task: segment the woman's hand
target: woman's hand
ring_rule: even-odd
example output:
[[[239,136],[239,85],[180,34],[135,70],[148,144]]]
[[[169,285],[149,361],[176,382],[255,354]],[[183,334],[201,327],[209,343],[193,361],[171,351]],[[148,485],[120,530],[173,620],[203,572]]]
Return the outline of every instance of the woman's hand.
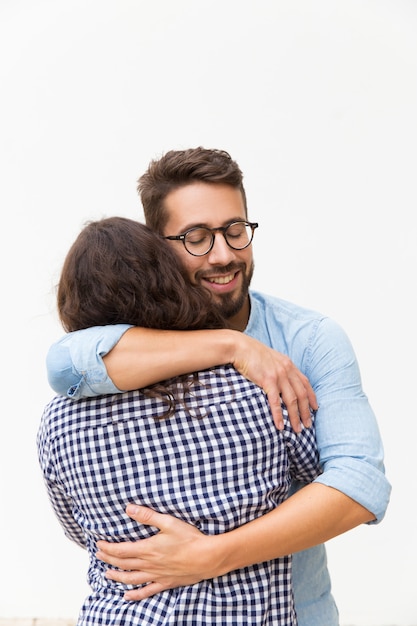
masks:
[[[267,395],[274,422],[278,429],[284,429],[281,400],[285,403],[291,424],[295,432],[301,432],[303,425],[308,428],[311,424],[310,409],[316,411],[318,407],[316,396],[308,379],[296,366],[288,356],[239,331],[229,329],[190,331],[164,331],[134,327],[126,331],[119,341],[103,359],[108,373],[117,388],[127,390],[140,388],[174,376],[230,363],[244,376],[262,388]]]
[[[277,428],[282,430],[284,426],[281,403],[285,403],[292,428],[296,432],[300,432],[303,427],[311,427],[311,418],[310,409],[317,412],[318,408],[316,396],[308,379],[294,364],[289,357],[242,333],[238,333],[234,346],[232,364],[241,374],[262,388],[267,395],[274,422]]]

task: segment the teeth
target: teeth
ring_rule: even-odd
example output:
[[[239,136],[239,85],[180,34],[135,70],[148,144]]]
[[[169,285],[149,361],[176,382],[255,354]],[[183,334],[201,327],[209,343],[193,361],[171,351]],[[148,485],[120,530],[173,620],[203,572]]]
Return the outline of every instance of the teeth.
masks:
[[[230,275],[213,278],[209,279],[210,282],[217,284],[227,284],[231,282],[233,280],[234,276],[235,275],[231,274]]]

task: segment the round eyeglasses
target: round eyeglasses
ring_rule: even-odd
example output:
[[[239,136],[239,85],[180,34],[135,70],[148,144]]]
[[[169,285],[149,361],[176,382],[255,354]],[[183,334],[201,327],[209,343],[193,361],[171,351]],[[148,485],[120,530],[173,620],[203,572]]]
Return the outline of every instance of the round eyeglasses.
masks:
[[[243,250],[251,244],[254,234],[254,230],[258,227],[258,223],[254,223],[245,221],[234,221],[226,226],[211,229],[206,227],[193,227],[179,235],[171,236],[165,236],[164,239],[182,241],[187,252],[194,256],[203,256],[209,253],[213,247],[215,239],[215,233],[220,232],[222,233],[228,246],[232,249],[237,250]]]

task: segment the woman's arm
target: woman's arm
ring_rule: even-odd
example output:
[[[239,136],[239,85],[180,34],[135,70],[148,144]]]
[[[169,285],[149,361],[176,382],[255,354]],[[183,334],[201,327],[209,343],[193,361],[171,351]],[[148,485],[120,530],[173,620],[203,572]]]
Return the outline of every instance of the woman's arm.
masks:
[[[119,543],[98,542],[98,558],[120,570],[108,570],[106,575],[111,579],[127,584],[139,585],[149,583],[144,587],[127,592],[126,599],[140,600],[166,589],[195,583],[201,580],[216,577],[237,569],[303,550],[322,543],[359,525],[373,520],[375,515],[339,491],[321,484],[312,483],[293,495],[271,512],[232,531],[219,535],[205,536],[194,527],[166,514],[160,514],[141,506],[129,505],[126,512],[138,522],[159,528],[160,532],[148,539],[135,542]]]
[[[57,393],[66,394],[75,399],[88,396],[113,393],[141,388],[171,377],[230,363],[247,378],[262,387],[267,394],[274,420],[278,428],[283,429],[281,399],[285,402],[293,428],[297,433],[301,428],[300,419],[306,427],[310,425],[310,406],[314,411],[318,408],[314,392],[306,376],[302,374],[287,356],[238,331],[226,329],[193,331],[165,331],[117,325],[87,329],[67,334],[50,348],[47,359],[48,377],[51,385]]]
[[[300,416],[304,426],[311,426],[310,407],[315,411],[318,407],[315,395],[307,377],[303,375],[287,356],[238,331],[229,330],[175,331],[162,331],[134,327],[128,330],[112,350],[103,358],[108,374],[116,386],[121,389],[129,390],[143,387],[179,374],[188,373],[219,365],[231,363],[244,376],[265,390],[267,395],[276,425],[282,430],[283,426],[281,406],[281,398],[287,407],[292,426],[296,431],[300,431]]]
[[[86,549],[86,542],[85,537],[81,528],[74,518],[73,513],[72,500],[59,483],[57,479],[57,474],[53,451],[53,445],[51,444],[49,420],[51,409],[49,404],[45,409],[43,414],[37,436],[37,446],[39,463],[47,491],[48,497],[57,518],[63,529],[66,536],[80,546]]]

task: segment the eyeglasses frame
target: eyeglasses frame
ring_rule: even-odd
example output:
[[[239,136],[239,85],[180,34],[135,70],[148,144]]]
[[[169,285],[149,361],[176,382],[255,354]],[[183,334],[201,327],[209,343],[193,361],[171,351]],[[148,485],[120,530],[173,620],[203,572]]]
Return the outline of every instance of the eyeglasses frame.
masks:
[[[225,226],[214,228],[210,228],[203,226],[195,226],[189,229],[180,235],[165,236],[162,238],[169,240],[178,240],[182,242],[187,252],[193,256],[199,257],[204,256],[210,252],[214,245],[216,232],[221,232],[223,235],[227,245],[234,250],[244,250],[252,243],[255,229],[258,228],[259,224],[255,222],[251,222],[244,220],[235,220]],[[211,242],[207,251],[202,254],[196,254],[192,252],[187,248],[185,240],[186,236],[191,232],[199,229],[205,229],[211,233]],[[227,229],[235,224],[243,224],[250,227],[252,232],[252,236],[247,244],[241,248],[235,248],[228,240],[226,234]]]

